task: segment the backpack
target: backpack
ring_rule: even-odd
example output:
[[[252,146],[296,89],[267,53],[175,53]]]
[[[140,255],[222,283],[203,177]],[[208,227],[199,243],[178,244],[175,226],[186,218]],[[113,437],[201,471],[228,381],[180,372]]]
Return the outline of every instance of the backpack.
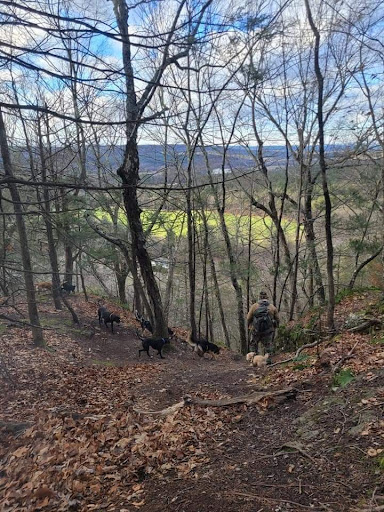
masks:
[[[260,302],[254,314],[253,319],[253,326],[254,332],[262,334],[263,333],[267,333],[273,331],[274,325],[271,317],[268,310],[269,302],[264,300],[265,301]]]

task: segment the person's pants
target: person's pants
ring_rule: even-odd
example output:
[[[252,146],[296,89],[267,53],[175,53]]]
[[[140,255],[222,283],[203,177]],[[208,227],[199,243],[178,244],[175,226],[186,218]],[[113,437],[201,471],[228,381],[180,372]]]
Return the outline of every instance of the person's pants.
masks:
[[[250,345],[250,351],[257,353],[255,354],[263,355],[267,353],[272,355],[274,351],[273,340],[274,342],[274,331],[266,334],[261,335],[260,333],[256,333],[252,332],[251,336]]]

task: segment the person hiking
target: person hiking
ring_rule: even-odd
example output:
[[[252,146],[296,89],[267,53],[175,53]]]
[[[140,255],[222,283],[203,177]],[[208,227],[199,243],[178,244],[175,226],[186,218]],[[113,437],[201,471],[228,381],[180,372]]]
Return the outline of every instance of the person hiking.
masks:
[[[272,355],[274,350],[273,344],[276,328],[279,324],[279,318],[277,309],[273,304],[268,301],[268,296],[265,291],[261,291],[259,295],[259,300],[251,306],[247,316],[247,323],[248,327],[251,331],[250,347],[250,351],[253,351],[257,354],[259,354],[259,347],[263,355],[267,353]],[[271,363],[270,357],[267,364]]]

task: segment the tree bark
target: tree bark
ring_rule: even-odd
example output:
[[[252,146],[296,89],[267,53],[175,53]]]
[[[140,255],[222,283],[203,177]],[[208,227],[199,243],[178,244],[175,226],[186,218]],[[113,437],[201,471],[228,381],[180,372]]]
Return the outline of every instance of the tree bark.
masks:
[[[315,37],[314,62],[315,72],[318,86],[317,115],[319,134],[319,162],[322,179],[322,185],[325,204],[325,229],[327,253],[327,268],[328,290],[327,321],[328,330],[335,331],[334,317],[335,301],[335,290],[333,266],[334,252],[332,234],[332,221],[331,217],[332,211],[332,206],[327,179],[327,167],[325,157],[324,116],[323,114],[324,98],[324,81],[320,66],[320,33],[314,22],[311,9],[309,4],[309,0],[304,0],[309,24]]]
[[[221,322],[223,332],[226,346],[230,349],[230,338],[227,323],[225,317],[224,309],[222,303],[220,288],[218,281],[216,269],[214,260],[209,240],[208,237],[206,249],[208,253],[212,279],[213,279],[214,288],[214,292],[216,297],[217,305]],[[202,216],[204,224],[204,229],[208,231],[208,224],[204,209],[202,212]]]
[[[26,290],[29,318],[31,324],[32,334],[35,346],[41,347],[45,346],[42,329],[41,329],[36,301],[33,276],[33,271],[26,228],[23,216],[22,201],[17,186],[11,180],[8,185],[13,203],[20,243],[22,260]],[[13,169],[8,146],[6,131],[1,108],[0,109],[0,146],[5,175],[10,178],[14,177]]]
[[[135,247],[137,258],[148,295],[154,322],[154,336],[167,336],[168,331],[163,312],[161,296],[153,271],[150,257],[146,248],[146,242],[140,217],[141,210],[138,203],[137,186],[139,179],[139,160],[137,140],[137,131],[140,114],[137,103],[131,57],[131,48],[128,30],[128,17],[129,11],[125,0],[113,0],[114,11],[118,27],[122,40],[122,53],[125,76],[126,94],[126,114],[127,118],[126,133],[127,138],[124,155],[124,160],[117,172],[124,186],[123,195],[124,204],[130,228],[132,243]]]
[[[203,140],[201,140],[201,145],[205,160],[209,179],[215,203],[216,210],[219,217],[221,229],[225,244],[227,255],[230,265],[230,274],[231,282],[235,292],[237,307],[237,317],[239,329],[240,352],[244,354],[248,351],[248,341],[245,326],[244,311],[243,294],[241,285],[237,275],[237,268],[236,259],[233,250],[230,236],[228,230],[225,218],[225,181],[223,178],[222,187],[222,206],[220,203],[217,190],[214,183],[210,165],[206,150],[205,151]],[[222,168],[224,170],[226,154],[228,147],[226,147],[223,155],[222,164]]]
[[[61,285],[60,280],[59,267],[56,249],[54,239],[54,230],[51,218],[49,190],[47,187],[43,186],[43,201],[41,205],[47,236],[49,257],[52,273],[52,292],[55,308],[58,310],[62,310],[60,289]],[[47,170],[45,154],[43,142],[43,137],[41,127],[41,120],[38,118],[38,133],[41,167],[41,177],[42,181],[46,181],[47,177]],[[49,129],[48,122],[47,124],[47,129]]]
[[[123,304],[127,304],[126,293],[126,280],[129,272],[128,267],[126,264],[116,261],[114,266],[118,289],[119,301]]]

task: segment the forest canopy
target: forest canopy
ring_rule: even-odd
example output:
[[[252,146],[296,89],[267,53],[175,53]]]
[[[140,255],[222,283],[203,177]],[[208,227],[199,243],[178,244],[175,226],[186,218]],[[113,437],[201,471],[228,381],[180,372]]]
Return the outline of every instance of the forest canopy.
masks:
[[[384,156],[383,95],[383,4],[377,0],[354,1],[296,0],[261,2],[164,0],[160,2],[41,0],[16,2],[5,0],[0,1],[0,139],[1,159],[0,288],[3,296],[26,295],[35,344],[44,344],[35,291],[36,282],[50,280],[55,308],[62,308],[61,283],[66,282],[82,290],[117,297],[120,302],[144,313],[153,322],[155,334],[164,335],[170,322],[191,327],[192,333],[202,332],[243,353],[248,343],[244,316],[261,289],[265,289],[287,321],[318,305],[326,305],[328,330],[334,330],[334,308],[338,292],[357,286],[383,287]]]

